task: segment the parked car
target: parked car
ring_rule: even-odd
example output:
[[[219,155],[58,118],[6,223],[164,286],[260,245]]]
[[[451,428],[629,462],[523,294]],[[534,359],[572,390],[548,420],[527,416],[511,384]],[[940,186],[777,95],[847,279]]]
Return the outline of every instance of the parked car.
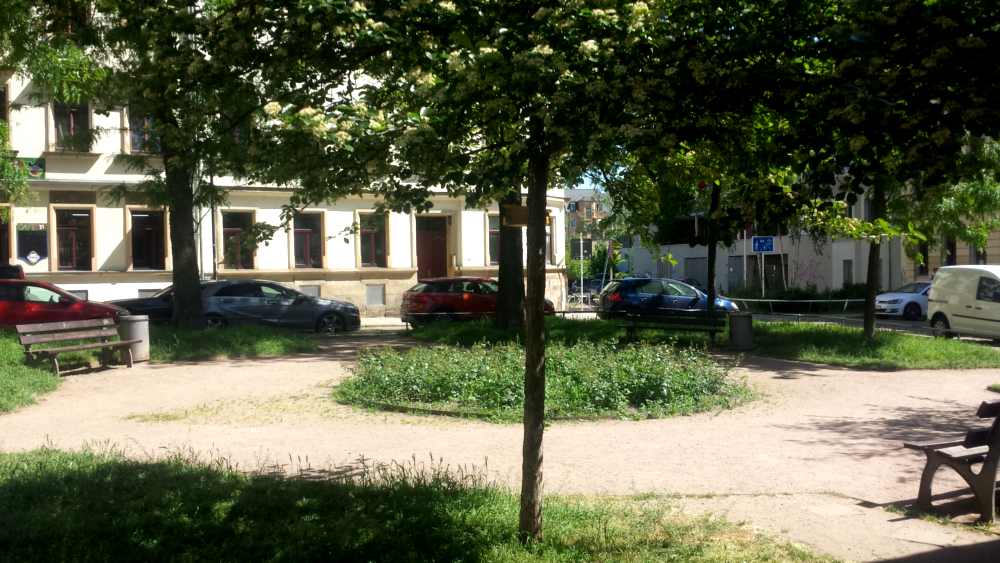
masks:
[[[707,295],[689,284],[673,279],[643,278],[627,278],[622,280],[616,280],[609,283],[599,297],[596,309],[599,318],[614,318],[629,314],[641,315],[646,314],[654,315],[666,310],[707,310]],[[717,297],[715,305],[716,310],[729,311],[739,311],[737,304],[727,299]]]
[[[475,319],[495,316],[498,304],[498,283],[490,278],[457,277],[422,280],[403,294],[400,312],[402,321],[414,324]],[[546,298],[544,307],[547,314],[553,314],[555,310],[552,302]]]
[[[974,266],[953,266],[940,268],[931,284],[928,300],[928,323],[934,329],[935,336],[950,336],[956,333],[977,335],[1000,340],[1000,266],[976,265]]]
[[[907,284],[893,292],[877,295],[876,300],[876,317],[901,317],[906,320],[917,320],[926,315],[931,281],[921,281]]]
[[[12,265],[0,264],[0,279],[25,279],[23,268],[21,265]]]
[[[121,307],[109,304],[82,300],[56,287],[46,283],[13,279],[0,279],[0,325],[9,326],[20,324],[63,321],[72,321],[109,318],[118,324],[120,317],[128,314],[127,310]]]
[[[357,307],[349,303],[306,295],[279,283],[262,280],[202,281],[202,295],[206,324],[210,326],[225,326],[234,324],[255,323],[330,334],[356,330],[360,329],[360,315]],[[171,286],[148,298],[112,301],[135,314],[145,314],[158,321],[171,320],[173,312],[173,290]]]

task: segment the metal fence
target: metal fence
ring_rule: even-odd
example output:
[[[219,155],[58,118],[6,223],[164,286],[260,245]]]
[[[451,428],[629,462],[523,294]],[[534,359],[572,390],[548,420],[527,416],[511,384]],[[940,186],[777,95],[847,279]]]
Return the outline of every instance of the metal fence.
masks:
[[[743,303],[745,309],[750,310],[746,303],[768,303],[770,309],[773,313],[773,303],[786,303],[799,304],[806,303],[811,311],[812,303],[843,303],[843,310],[847,309],[849,303],[864,303],[865,299],[836,299],[814,300],[792,300],[770,299],[751,299],[724,297],[729,300],[738,303]]]

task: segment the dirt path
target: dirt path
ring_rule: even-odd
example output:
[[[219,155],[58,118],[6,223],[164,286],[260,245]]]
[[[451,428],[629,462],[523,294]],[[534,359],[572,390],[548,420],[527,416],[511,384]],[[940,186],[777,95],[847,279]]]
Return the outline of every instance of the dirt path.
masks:
[[[910,503],[915,496],[923,457],[899,447],[903,439],[953,437],[977,422],[971,417],[978,403],[992,395],[983,389],[999,377],[991,370],[866,372],[752,358],[740,369],[768,398],[739,409],[664,420],[553,424],[545,436],[547,491],[625,494],[636,492],[733,496],[679,500],[689,510],[723,513],[767,527],[795,541],[844,558],[869,560],[937,550],[935,546],[980,543],[998,539],[888,513],[877,505]],[[329,388],[348,373],[340,362],[353,362],[358,345],[409,344],[413,341],[388,333],[361,334],[326,340],[321,353],[293,357],[142,366],[132,370],[116,369],[67,378],[59,389],[19,412],[0,416],[0,449],[30,449],[47,444],[73,449],[88,441],[111,442],[143,453],[179,448],[220,454],[246,467],[264,463],[297,464],[299,459],[316,467],[353,461],[360,456],[377,461],[441,458],[450,465],[488,465],[491,475],[515,485],[520,465],[521,427],[397,414],[367,413],[328,401]],[[935,491],[948,492],[960,488],[961,481],[944,472]]]

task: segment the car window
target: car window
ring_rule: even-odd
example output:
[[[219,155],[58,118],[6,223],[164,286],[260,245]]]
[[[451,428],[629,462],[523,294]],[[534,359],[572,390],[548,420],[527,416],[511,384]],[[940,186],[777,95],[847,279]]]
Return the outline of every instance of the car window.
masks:
[[[666,283],[668,294],[670,295],[686,297],[698,297],[699,295],[695,289],[681,283],[668,281]]]
[[[1000,280],[984,277],[980,277],[977,295],[977,300],[994,302],[993,296],[995,292],[1000,291]]]
[[[919,293],[927,289],[929,286],[928,284],[916,283],[910,283],[896,290],[894,293]]]
[[[423,283],[419,283],[414,286],[408,290],[408,291],[417,293],[422,292],[432,284]]]
[[[0,302],[21,302],[23,299],[23,287],[21,284],[5,283],[0,285]]]
[[[52,290],[43,287],[30,285],[24,287],[24,300],[28,302],[43,303],[64,303],[69,301],[67,298]]]
[[[616,281],[612,281],[605,287],[602,293],[611,293],[617,290],[620,285],[621,287],[621,282]]]
[[[221,288],[215,294],[216,297],[256,297],[257,295],[253,284],[245,283],[241,284],[235,284]]]
[[[498,284],[494,282],[490,281],[480,281],[479,283],[481,287],[481,293],[486,294],[494,294],[498,293]]]
[[[290,289],[275,285],[261,285],[260,288],[261,293],[264,298],[275,299],[295,299],[298,295]]]
[[[635,292],[642,294],[660,295],[663,294],[663,286],[660,280],[645,280],[636,282],[636,287]]]

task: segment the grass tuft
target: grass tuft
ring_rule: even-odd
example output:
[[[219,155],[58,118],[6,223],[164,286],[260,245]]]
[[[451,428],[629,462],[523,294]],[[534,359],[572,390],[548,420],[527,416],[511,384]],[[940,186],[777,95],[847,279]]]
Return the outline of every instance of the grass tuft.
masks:
[[[1000,393],[1000,384],[992,384],[987,386],[987,390],[994,392]]]
[[[583,342],[573,346],[553,343],[546,348],[546,414],[550,417],[573,416],[594,417],[605,415],[636,419],[667,416],[706,410],[716,406],[730,408],[753,398],[754,394],[743,380],[735,378],[733,366],[720,363],[703,352],[687,349],[676,351],[669,347],[644,345],[616,350],[612,347]],[[416,347],[402,354],[390,348],[362,350],[353,377],[347,379],[333,392],[336,400],[376,409],[381,405],[427,406],[475,413],[499,422],[518,422],[523,414],[524,350],[515,343],[495,346],[476,345],[469,349]]]
[[[55,390],[60,380],[47,368],[35,368],[25,365],[25,354],[16,334],[13,330],[0,330],[0,412],[11,411],[19,407],[35,403],[35,396]]]
[[[661,498],[637,501],[623,497],[546,496],[544,540],[522,546],[516,535],[519,505],[517,495],[487,481],[480,470],[461,472],[415,463],[378,467],[368,464],[347,471],[309,472],[293,478],[235,470],[222,458],[207,463],[177,453],[157,460],[133,461],[118,451],[99,453],[86,449],[79,453],[45,449],[21,453],[0,453],[0,531],[6,560],[29,562],[70,561],[214,561],[225,562],[308,561],[557,563],[610,561],[747,562],[833,561],[769,537],[750,526],[680,513]]]

